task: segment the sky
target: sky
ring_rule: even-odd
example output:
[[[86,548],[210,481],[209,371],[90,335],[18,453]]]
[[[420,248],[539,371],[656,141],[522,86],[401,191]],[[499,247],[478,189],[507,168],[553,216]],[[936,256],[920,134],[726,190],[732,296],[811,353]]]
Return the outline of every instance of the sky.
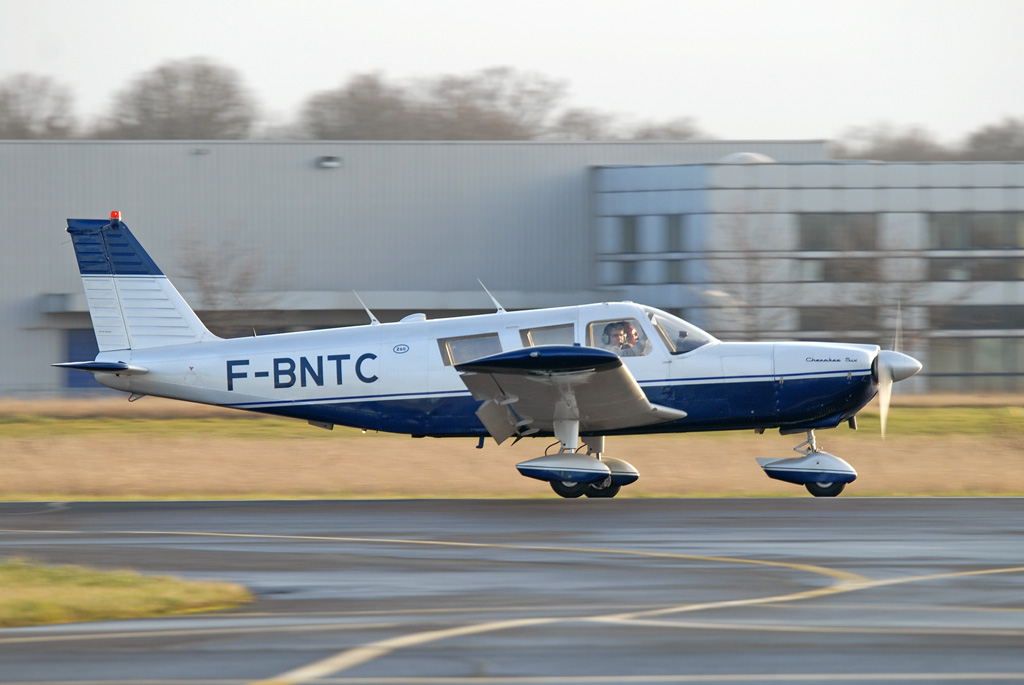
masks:
[[[635,123],[690,116],[702,131],[722,139],[836,139],[853,127],[920,126],[946,144],[955,142],[983,126],[1024,115],[1024,88],[1018,80],[1024,59],[1024,0],[584,0],[0,0],[0,78],[23,72],[49,76],[73,89],[78,117],[87,120],[109,108],[114,95],[136,77],[168,60],[202,56],[237,70],[273,125],[288,123],[311,94],[340,87],[354,75],[375,71],[392,80],[470,73],[492,66],[509,66],[562,81],[569,87],[565,105],[613,113]]]

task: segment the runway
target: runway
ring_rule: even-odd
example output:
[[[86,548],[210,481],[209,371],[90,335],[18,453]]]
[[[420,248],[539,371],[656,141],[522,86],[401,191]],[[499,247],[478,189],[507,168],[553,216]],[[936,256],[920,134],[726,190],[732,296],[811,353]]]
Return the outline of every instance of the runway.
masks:
[[[258,601],[233,611],[165,618],[0,630],[0,683],[144,683],[148,684],[435,683],[963,683],[1024,681],[1024,500],[1020,499],[685,499],[67,503],[0,503],[0,555],[238,582],[250,588]]]

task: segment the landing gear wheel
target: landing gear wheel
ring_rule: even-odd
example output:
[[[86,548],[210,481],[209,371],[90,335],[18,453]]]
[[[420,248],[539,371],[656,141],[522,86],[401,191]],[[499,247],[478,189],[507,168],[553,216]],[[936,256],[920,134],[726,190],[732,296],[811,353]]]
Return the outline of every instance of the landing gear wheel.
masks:
[[[845,489],[845,483],[835,483],[823,482],[821,483],[806,483],[805,486],[809,493],[816,497],[836,497]]]
[[[621,489],[620,485],[610,483],[606,486],[602,484],[591,484],[589,488],[585,491],[585,496],[589,498],[611,498],[616,496]]]
[[[582,483],[567,481],[550,481],[550,485],[555,493],[564,498],[577,498],[583,495],[587,492],[591,485],[590,483]]]

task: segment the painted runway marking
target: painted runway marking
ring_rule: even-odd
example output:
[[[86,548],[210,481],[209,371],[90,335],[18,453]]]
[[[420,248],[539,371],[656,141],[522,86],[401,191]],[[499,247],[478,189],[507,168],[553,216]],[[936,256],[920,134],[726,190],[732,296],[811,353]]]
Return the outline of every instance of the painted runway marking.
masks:
[[[645,619],[623,619],[619,620],[591,619],[596,621],[613,622],[625,625],[685,629],[714,630],[742,632],[776,632],[850,634],[891,635],[964,636],[1001,637],[1024,637],[1024,629],[951,628],[951,629],[919,627],[898,628],[866,626],[862,627],[842,626],[769,624],[763,623],[731,623],[707,621],[680,621]]]
[[[931,574],[875,580],[854,573],[812,564],[726,557],[587,547],[501,544],[391,538],[369,538],[346,536],[310,536],[180,531],[45,531],[59,534],[96,535],[207,537],[245,539],[290,540],[426,546],[614,555],[772,567],[823,576],[834,581],[830,585],[782,595],[689,604],[605,615],[541,617],[494,621],[415,633],[374,641],[267,679],[252,681],[252,685],[295,685],[315,680],[322,683],[352,681],[329,677],[403,649],[457,637],[539,626],[582,621],[678,628],[693,627],[737,630],[822,631],[826,629],[778,625],[694,623],[652,620],[654,617],[727,608],[781,604],[901,584],[1024,572],[1024,566],[1007,568]],[[1014,680],[1022,675],[1005,673],[869,674],[797,674],[723,675],[629,676],[628,682],[736,682],[765,681],[788,682],[816,681],[849,682],[973,680]],[[421,679],[360,678],[365,683],[496,682],[538,683],[586,683],[623,682],[623,678],[579,677],[556,677],[474,679],[470,678]],[[965,629],[950,634],[1019,636],[1023,631]],[[899,633],[902,629],[837,628],[842,632]],[[7,530],[1,532],[38,534],[44,531]]]

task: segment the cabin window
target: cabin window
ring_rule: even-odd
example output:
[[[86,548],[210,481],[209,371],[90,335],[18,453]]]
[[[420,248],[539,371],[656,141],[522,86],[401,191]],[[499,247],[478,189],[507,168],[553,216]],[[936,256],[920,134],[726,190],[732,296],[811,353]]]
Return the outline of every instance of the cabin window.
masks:
[[[454,365],[499,353],[503,350],[497,333],[486,333],[486,334],[439,339],[438,342],[442,358],[446,366]]]
[[[573,345],[575,341],[573,324],[556,325],[520,330],[521,341],[524,347],[532,347],[540,345]]]
[[[648,354],[652,348],[650,342],[637,320],[628,318],[596,321],[589,324],[587,328],[587,345],[611,351],[623,357],[642,356]]]

